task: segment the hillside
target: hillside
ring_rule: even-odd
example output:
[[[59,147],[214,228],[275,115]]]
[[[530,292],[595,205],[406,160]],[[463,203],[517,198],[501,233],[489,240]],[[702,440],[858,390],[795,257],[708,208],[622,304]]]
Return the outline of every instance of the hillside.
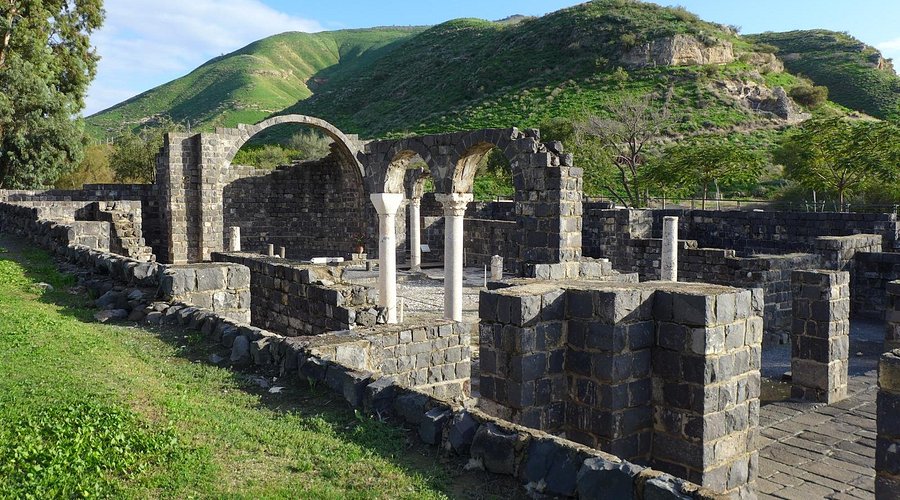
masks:
[[[396,42],[420,32],[423,28],[400,27],[337,31],[311,34],[295,32],[279,34],[253,43],[237,51],[211,60],[185,76],[155,88],[87,118],[88,132],[97,137],[114,134],[122,128],[132,128],[153,120],[156,116],[167,115],[177,122],[189,120],[195,128],[208,129],[217,126],[232,126],[238,123],[253,123],[311,96],[317,86],[328,79],[331,74],[354,69],[393,50]]]
[[[429,28],[387,28],[306,34],[290,33],[273,36],[211,61],[190,74],[86,119],[94,135],[112,134],[121,126],[133,127],[164,114],[177,121],[190,120],[195,131],[238,122],[253,123],[271,114],[302,113],[322,117],[349,133],[375,137],[487,127],[537,126],[556,116],[571,119],[595,112],[622,95],[651,92],[666,97],[678,122],[674,135],[707,131],[729,133],[766,132],[803,119],[802,109],[773,91],[778,85],[789,89],[801,80],[783,71],[780,61],[723,26],[703,21],[687,11],[628,0],[596,0],[537,18],[517,16],[496,22],[462,18]]]
[[[900,118],[900,80],[890,61],[884,59],[879,51],[844,33],[822,30],[809,30],[778,33],[765,33],[747,37],[754,41],[771,45],[778,49],[777,54],[789,71],[805,75],[817,84],[828,87],[830,99],[848,108],[858,110],[879,118]]]

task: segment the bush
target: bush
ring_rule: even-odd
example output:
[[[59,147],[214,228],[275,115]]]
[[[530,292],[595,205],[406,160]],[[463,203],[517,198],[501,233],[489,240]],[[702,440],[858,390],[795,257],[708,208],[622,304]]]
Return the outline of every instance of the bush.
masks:
[[[828,88],[823,86],[804,85],[800,85],[790,90],[789,95],[797,102],[811,109],[814,109],[818,107],[826,101],[828,97]]]

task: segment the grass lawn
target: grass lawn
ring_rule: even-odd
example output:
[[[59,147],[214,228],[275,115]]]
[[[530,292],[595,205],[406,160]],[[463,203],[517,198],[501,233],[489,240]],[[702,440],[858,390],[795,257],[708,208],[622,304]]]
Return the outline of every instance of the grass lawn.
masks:
[[[273,395],[255,383],[253,375],[236,373],[203,362],[215,346],[183,332],[97,324],[84,304],[88,297],[72,288],[74,279],[59,274],[49,255],[0,233],[0,423],[0,497],[201,497],[276,498],[280,497],[359,498],[383,497],[432,498],[455,496],[471,474],[461,472],[457,464],[445,463],[433,449],[411,444],[404,430],[355,413],[326,393],[293,380],[276,382],[286,389]],[[43,292],[35,283],[50,283],[55,290]]]

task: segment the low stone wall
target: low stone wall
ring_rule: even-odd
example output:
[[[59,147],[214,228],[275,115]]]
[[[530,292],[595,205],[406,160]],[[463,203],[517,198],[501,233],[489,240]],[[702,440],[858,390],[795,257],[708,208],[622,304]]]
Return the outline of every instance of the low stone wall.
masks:
[[[0,231],[25,236],[31,240],[47,248],[65,247],[69,245],[78,245],[101,251],[108,251],[110,246],[110,225],[105,222],[83,221],[70,220],[63,222],[59,222],[42,217],[43,208],[22,206],[14,204],[0,202]]]
[[[885,353],[881,358],[879,365],[877,404],[877,434],[875,464],[876,475],[875,484],[875,494],[878,499],[900,498],[900,417],[900,353],[900,349]]]
[[[358,327],[366,327],[385,322],[384,309],[375,305],[376,291],[367,287],[342,283],[343,266],[310,265],[245,253],[212,253],[213,260],[219,262],[229,262],[243,265],[250,269],[250,307],[253,324],[289,336],[312,335],[332,331],[346,330]]]
[[[887,287],[890,282],[900,280],[900,253],[868,252],[860,252],[855,255],[855,268],[851,275],[851,286],[852,312],[856,316],[878,319],[882,318],[885,312],[889,310]]]
[[[148,184],[86,184],[79,190],[0,190],[0,202],[26,202],[52,210],[59,206],[58,214],[71,220],[70,207],[78,205],[84,206],[92,202],[131,202],[133,214],[139,214],[142,221],[142,234],[148,245],[157,253],[164,248],[164,238],[162,234],[159,193],[156,185]],[[71,211],[75,214],[75,207]]]
[[[505,418],[546,431],[565,434],[569,438],[630,459],[647,461],[666,471],[727,494],[738,496],[751,493],[757,474],[757,450],[755,444],[759,412],[762,303],[760,294],[716,285],[656,282],[634,283],[591,283],[536,281],[480,294],[481,396],[499,405],[498,411]]]
[[[251,321],[250,271],[246,266],[235,264],[204,263],[174,266],[164,266],[160,278],[159,294],[166,302],[181,302],[212,311],[224,317],[247,323]]]

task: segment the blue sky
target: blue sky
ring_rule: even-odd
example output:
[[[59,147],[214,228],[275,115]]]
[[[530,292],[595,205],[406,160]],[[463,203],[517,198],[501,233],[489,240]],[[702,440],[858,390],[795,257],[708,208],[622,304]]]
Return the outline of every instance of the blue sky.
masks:
[[[564,0],[454,0],[394,0],[378,2],[365,0],[105,0],[107,15],[104,27],[94,35],[93,40],[101,57],[97,77],[89,91],[85,115],[91,114],[187,73],[212,57],[235,50],[255,40],[284,31],[315,31],[390,25],[429,25],[460,17],[476,17],[494,20],[514,14],[541,15],[578,3]],[[886,56],[900,60],[900,0],[683,0],[675,2],[659,1],[664,5],[682,5],[706,20],[741,26],[743,33],[818,28],[846,31],[867,43],[878,47]]]

